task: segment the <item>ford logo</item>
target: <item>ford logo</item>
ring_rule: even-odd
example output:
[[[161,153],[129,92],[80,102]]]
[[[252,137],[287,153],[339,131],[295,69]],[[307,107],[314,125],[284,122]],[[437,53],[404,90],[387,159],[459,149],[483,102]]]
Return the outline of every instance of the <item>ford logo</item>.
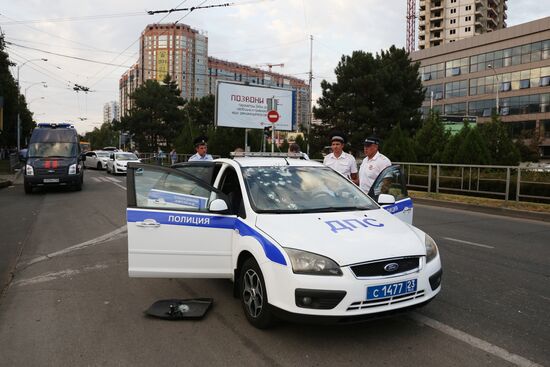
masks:
[[[384,270],[387,272],[394,272],[399,268],[399,264],[397,263],[390,263],[384,266]]]

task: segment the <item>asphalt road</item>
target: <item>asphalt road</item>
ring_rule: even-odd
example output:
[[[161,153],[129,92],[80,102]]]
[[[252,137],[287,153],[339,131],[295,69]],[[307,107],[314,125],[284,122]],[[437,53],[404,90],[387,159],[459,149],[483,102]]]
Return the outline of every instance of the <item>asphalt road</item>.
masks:
[[[2,233],[0,237],[0,284],[7,284],[0,299],[0,366],[148,366],[152,365],[329,366],[511,366],[550,366],[550,224],[546,223],[421,205],[415,205],[415,225],[431,234],[439,245],[444,265],[443,289],[437,298],[426,307],[410,314],[361,324],[329,327],[283,323],[268,331],[257,330],[248,324],[227,280],[130,279],[127,275],[127,246],[125,234],[125,177],[108,176],[102,171],[86,170],[84,189],[80,192],[57,190],[25,195],[21,185],[0,190]],[[214,297],[214,307],[203,321],[162,321],[145,317],[143,311],[160,298]]]

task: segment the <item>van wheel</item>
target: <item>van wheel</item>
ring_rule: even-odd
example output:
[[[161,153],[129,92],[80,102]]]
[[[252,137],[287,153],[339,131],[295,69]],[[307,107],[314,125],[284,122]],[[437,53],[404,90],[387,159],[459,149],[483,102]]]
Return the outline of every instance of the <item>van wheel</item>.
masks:
[[[242,306],[246,317],[251,324],[257,328],[264,329],[268,328],[275,323],[275,318],[270,309],[263,275],[257,263],[254,258],[249,258],[244,263],[239,277],[240,289],[240,297]]]
[[[32,185],[28,184],[30,183],[24,182],[24,190],[25,194],[31,194],[32,192]]]

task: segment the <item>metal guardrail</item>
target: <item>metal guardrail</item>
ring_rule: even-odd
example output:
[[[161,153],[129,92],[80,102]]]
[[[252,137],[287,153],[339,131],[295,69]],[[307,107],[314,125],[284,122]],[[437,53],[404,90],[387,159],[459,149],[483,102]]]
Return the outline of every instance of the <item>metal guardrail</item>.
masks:
[[[394,162],[401,165],[404,169],[408,187],[438,193],[443,192],[474,193],[500,197],[507,201],[515,198],[515,202],[525,198],[550,202],[550,167],[541,165],[519,166],[468,165],[452,164]],[[512,194],[515,189],[515,195]]]

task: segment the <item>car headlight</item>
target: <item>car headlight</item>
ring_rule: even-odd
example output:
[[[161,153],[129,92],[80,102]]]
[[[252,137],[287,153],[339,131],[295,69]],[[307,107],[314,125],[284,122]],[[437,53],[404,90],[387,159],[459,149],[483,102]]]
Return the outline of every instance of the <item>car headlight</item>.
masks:
[[[285,248],[285,250],[291,261],[293,272],[297,274],[322,275],[337,276],[341,276],[342,272],[338,264],[329,258],[316,254],[295,249]]]
[[[76,174],[77,172],[77,164],[73,164],[69,166],[68,174]]]
[[[25,164],[25,174],[28,176],[33,176],[34,174],[34,170],[32,166],[27,164],[26,166]]]
[[[118,162],[115,164],[120,167],[123,167],[123,164]]]
[[[426,257],[426,261],[427,263],[434,259],[437,255],[438,254],[438,250],[437,246],[435,242],[430,236],[426,234],[425,237]]]

